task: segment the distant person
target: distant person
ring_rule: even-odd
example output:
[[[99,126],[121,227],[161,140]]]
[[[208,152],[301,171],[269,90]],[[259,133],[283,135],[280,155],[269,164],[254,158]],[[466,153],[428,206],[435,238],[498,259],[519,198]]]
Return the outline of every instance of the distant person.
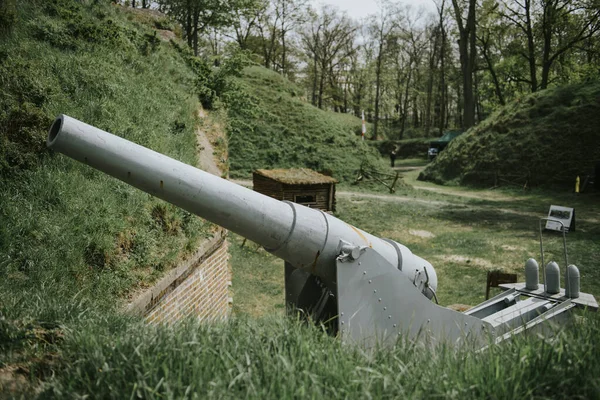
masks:
[[[396,156],[397,156],[397,148],[394,148],[390,153],[390,155],[391,167],[394,168]]]

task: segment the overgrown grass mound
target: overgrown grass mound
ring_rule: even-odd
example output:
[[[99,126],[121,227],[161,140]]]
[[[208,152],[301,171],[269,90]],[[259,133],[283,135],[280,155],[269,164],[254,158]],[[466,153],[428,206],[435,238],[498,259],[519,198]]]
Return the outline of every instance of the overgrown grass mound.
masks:
[[[292,168],[308,168],[331,175],[340,180],[348,180],[356,176],[356,172],[364,161],[379,166],[379,158],[376,151],[360,141],[361,120],[350,115],[330,112],[318,109],[301,98],[303,90],[275,72],[256,66],[245,69],[239,81],[240,88],[246,92],[246,99],[230,105],[229,147],[230,169],[231,175],[235,177],[248,177],[253,169]]]
[[[27,342],[27,326],[35,326],[40,321],[54,326],[91,307],[114,307],[119,297],[156,279],[193,249],[210,227],[196,218],[64,156],[50,153],[44,145],[48,129],[56,114],[64,113],[190,164],[197,163],[195,129],[198,101],[193,89],[196,77],[169,43],[161,42],[150,28],[136,22],[133,15],[121,13],[119,7],[106,2],[77,2],[65,0],[35,1],[17,2],[17,18],[12,30],[0,36],[0,196],[0,319],[15,328],[16,335],[0,329],[0,340],[18,348]],[[0,367],[12,358],[0,351]]]
[[[585,176],[591,173],[595,164],[600,161],[600,81],[555,88],[531,94],[505,107],[478,125],[454,140],[421,175],[419,179],[435,181],[439,183],[498,184],[504,181],[533,184],[574,183],[576,176]]]

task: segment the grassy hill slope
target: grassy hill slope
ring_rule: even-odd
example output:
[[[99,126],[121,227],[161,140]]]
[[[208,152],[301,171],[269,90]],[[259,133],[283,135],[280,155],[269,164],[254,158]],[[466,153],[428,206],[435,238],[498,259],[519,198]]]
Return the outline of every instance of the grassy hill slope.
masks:
[[[135,21],[134,15],[122,13],[118,7],[106,2],[80,2],[54,0],[18,2],[16,23],[11,31],[0,36],[0,198],[0,367],[27,358],[25,349],[42,349],[47,343],[31,332],[59,326],[101,309],[112,309],[130,291],[147,285],[193,250],[210,228],[205,222],[79,163],[46,150],[45,141],[49,126],[57,114],[64,113],[190,164],[197,164],[195,128],[198,103],[194,90],[195,75],[169,43],[161,42],[150,28]]]
[[[350,115],[330,112],[319,109],[311,105],[300,97],[302,90],[277,73],[261,67],[251,67],[245,69],[237,84],[249,95],[242,104],[233,104],[230,111],[229,143],[231,175],[237,177],[248,177],[254,168],[279,168],[306,167],[331,174],[341,180],[348,180],[354,177],[362,162],[380,165],[378,153],[360,140],[361,120]]]
[[[420,178],[441,183],[453,182],[458,183],[493,184],[500,179],[532,184],[561,183],[573,184],[577,175],[584,176],[590,173],[600,158],[600,81],[546,90],[527,96],[505,107],[452,142],[423,173]]]

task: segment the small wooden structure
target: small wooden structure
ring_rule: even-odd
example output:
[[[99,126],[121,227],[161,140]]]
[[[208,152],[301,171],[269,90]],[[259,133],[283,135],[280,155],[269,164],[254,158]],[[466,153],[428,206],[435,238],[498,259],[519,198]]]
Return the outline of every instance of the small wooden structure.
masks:
[[[492,287],[500,287],[501,284],[516,283],[517,281],[517,274],[509,273],[505,273],[501,271],[497,270],[488,271],[487,275],[486,292],[486,300],[489,299],[490,289]]]
[[[279,200],[285,200],[305,205],[312,208],[316,208],[326,211],[335,211],[335,185],[337,182],[334,178],[324,175],[312,170],[311,169],[277,169],[271,170],[261,169],[253,171],[253,186],[255,191]]]

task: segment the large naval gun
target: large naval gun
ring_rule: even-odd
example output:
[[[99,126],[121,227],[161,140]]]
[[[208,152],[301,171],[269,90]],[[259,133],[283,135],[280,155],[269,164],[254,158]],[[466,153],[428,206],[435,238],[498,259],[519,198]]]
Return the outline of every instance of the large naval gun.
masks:
[[[537,282],[539,271],[534,259],[527,261],[527,284],[514,287],[463,314],[437,305],[437,276],[432,264],[413,253],[405,246],[392,240],[379,238],[348,224],[329,214],[294,203],[274,199],[215,176],[67,116],[61,114],[51,126],[47,141],[48,147],[221,226],[261,245],[268,251],[285,261],[286,301],[289,306],[302,311],[317,321],[328,323],[344,342],[355,342],[365,346],[395,343],[399,336],[434,342],[464,343],[469,341],[483,347],[492,340],[500,341],[527,328],[538,328],[546,320],[562,320],[568,316],[567,311],[576,306],[598,308],[593,296],[579,293],[579,276],[575,266],[570,266],[571,275],[566,276],[571,289],[567,293],[559,287],[547,290]]]

